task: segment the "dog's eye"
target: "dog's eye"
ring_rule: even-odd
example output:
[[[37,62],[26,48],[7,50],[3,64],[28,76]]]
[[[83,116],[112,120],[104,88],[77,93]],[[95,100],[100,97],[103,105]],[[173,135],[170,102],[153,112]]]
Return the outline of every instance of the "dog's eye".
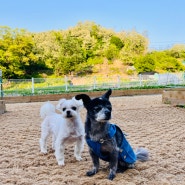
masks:
[[[73,106],[71,109],[74,110],[78,109],[77,108]]]
[[[94,110],[98,112],[99,111],[101,110],[101,107],[95,107]]]
[[[111,110],[112,110],[112,107],[111,106],[107,106],[108,109]]]
[[[67,109],[65,108],[61,109],[64,111]]]

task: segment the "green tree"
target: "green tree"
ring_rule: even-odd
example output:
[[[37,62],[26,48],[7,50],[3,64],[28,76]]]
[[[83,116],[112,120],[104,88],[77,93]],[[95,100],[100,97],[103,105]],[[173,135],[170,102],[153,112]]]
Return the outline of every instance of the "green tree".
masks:
[[[161,59],[161,65],[160,63],[161,68],[163,71],[172,72],[182,71],[183,69],[182,63],[181,65],[180,62],[175,58],[168,56],[169,57],[165,57]]]
[[[155,61],[156,67],[155,71],[160,72],[158,73],[171,72],[176,72],[184,70],[184,67],[182,63],[178,59],[173,56],[171,56],[171,52],[168,51],[170,50],[167,50],[163,51],[154,51],[147,55],[150,55]]]
[[[134,65],[135,58],[140,57],[138,56],[143,56],[147,53],[148,47],[148,39],[142,35],[133,30],[134,31],[128,32],[122,31],[119,35],[120,39],[123,41],[124,45],[120,52],[120,58],[123,62],[125,64],[130,66]]]
[[[49,32],[45,32],[35,33],[33,34],[33,38],[36,45],[36,47],[38,51],[37,56],[38,56],[40,60],[42,60],[47,67],[49,71],[53,71],[56,61],[58,61],[59,60],[60,46],[58,41],[57,40],[61,35],[62,31],[47,31]]]
[[[0,68],[3,70],[4,78],[24,78],[31,77],[34,70],[39,70],[40,62],[36,55],[35,55],[37,51],[31,35],[23,29],[19,30],[19,29],[12,30],[8,27],[0,27]]]
[[[118,50],[121,50],[122,49],[124,45],[122,41],[119,37],[115,36],[112,36],[110,40],[110,44],[112,44],[116,46]]]
[[[147,53],[148,47],[148,39],[143,35],[138,33],[134,30],[129,32],[123,31],[117,33],[112,30],[106,29],[99,25],[93,22],[86,21],[78,23],[77,25],[66,30],[53,31],[37,33],[30,33],[22,29],[17,29],[13,30],[8,27],[0,27],[0,69],[2,69],[4,77],[9,78],[28,78],[37,74],[42,73],[42,69],[55,74],[56,76],[77,74],[82,75],[88,74],[97,71],[96,65],[101,64],[108,60],[110,64],[110,60],[114,66],[115,59],[118,59],[115,61],[122,61],[124,65],[134,66],[138,72],[150,71],[163,72],[167,71],[171,72],[182,71],[185,67],[181,64],[185,59],[185,45],[174,45],[170,50],[162,51],[154,51],[150,53]]]
[[[106,58],[110,61],[117,58],[119,53],[119,51],[117,47],[115,46],[117,45],[111,44],[110,44],[108,48],[105,52],[105,54]]]
[[[138,73],[145,72],[151,72],[155,71],[155,60],[149,55],[145,55],[147,56],[142,56],[137,58],[134,64],[134,66],[136,69]]]
[[[62,36],[62,34],[59,40],[58,38],[58,41],[60,45],[60,57],[58,62],[57,60],[55,67],[55,71],[57,76],[60,75],[72,74],[76,71],[77,65],[78,65],[84,62],[84,51],[82,48],[82,41],[79,39],[70,35],[72,34],[69,32],[66,36]]]
[[[168,51],[171,56],[175,58],[180,58],[184,60],[185,58],[185,45],[183,44],[176,44]]]

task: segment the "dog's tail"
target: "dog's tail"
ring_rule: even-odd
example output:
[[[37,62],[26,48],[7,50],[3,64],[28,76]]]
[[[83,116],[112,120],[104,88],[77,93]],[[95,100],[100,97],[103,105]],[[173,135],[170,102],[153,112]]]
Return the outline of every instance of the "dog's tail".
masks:
[[[40,115],[43,120],[46,116],[53,114],[54,112],[55,114],[55,106],[48,101],[48,102],[45,103],[41,106],[40,111]]]
[[[144,162],[144,161],[148,161],[149,159],[149,153],[147,149],[140,147],[142,148],[137,148],[135,152],[136,156],[137,156],[137,160]]]

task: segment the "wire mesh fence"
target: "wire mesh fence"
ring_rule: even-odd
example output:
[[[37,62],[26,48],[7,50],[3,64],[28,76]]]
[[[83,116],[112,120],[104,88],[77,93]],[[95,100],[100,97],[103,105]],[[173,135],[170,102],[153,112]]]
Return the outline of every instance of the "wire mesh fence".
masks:
[[[1,95],[6,97],[11,96],[28,96],[32,95],[53,94],[57,94],[69,92],[80,92],[89,91],[102,90],[110,88],[115,89],[143,88],[162,86],[163,87],[171,87],[171,86],[175,87],[184,86],[185,84],[185,73],[183,72],[181,73],[175,73],[157,74],[151,75],[141,74],[137,76],[132,76],[126,79],[118,75],[112,76],[97,76],[75,77],[53,78],[43,78],[21,79],[3,79],[1,83],[2,87],[1,91]]]

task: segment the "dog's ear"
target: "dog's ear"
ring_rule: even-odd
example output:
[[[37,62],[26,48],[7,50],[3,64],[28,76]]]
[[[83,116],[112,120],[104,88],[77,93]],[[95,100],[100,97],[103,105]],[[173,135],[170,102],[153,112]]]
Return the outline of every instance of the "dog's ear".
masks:
[[[83,107],[83,102],[80,98],[80,100],[77,100],[74,96],[72,99],[76,104],[78,108],[83,108],[84,106]]]
[[[60,110],[61,106],[66,100],[67,99],[60,99],[58,102],[57,106],[56,104],[56,109],[59,110]]]
[[[109,99],[110,95],[112,94],[112,90],[110,88],[105,94],[101,96],[102,98]]]
[[[82,100],[85,107],[87,107],[87,106],[91,100],[89,96],[85,94],[78,94],[80,95],[76,95],[75,98],[77,100]]]

